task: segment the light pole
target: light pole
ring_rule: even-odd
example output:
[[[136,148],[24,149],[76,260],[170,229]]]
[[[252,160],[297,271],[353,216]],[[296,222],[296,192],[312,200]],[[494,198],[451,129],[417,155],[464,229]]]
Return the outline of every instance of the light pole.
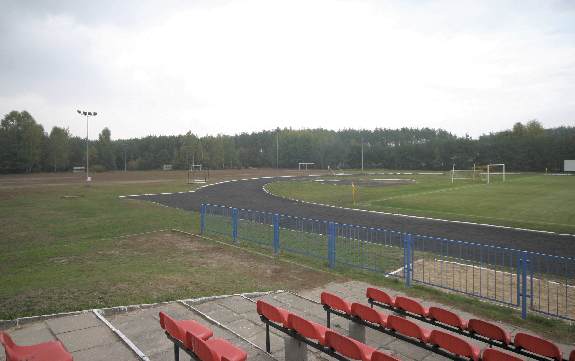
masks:
[[[280,129],[279,126],[276,130],[276,169],[279,169],[279,133]]]
[[[78,114],[87,116],[86,117],[86,182],[90,182],[91,180],[89,176],[89,148],[88,129],[89,116],[96,116],[98,112],[90,112],[77,110]]]

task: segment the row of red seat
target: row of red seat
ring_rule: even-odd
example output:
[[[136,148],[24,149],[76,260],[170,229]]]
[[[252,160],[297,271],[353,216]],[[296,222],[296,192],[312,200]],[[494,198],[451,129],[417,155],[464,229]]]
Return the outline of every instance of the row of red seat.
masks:
[[[397,361],[399,360],[383,352],[377,350],[353,339],[339,334],[324,326],[294,314],[284,309],[272,305],[262,300],[258,300],[256,305],[258,313],[267,326],[271,324],[276,328],[291,336],[299,339],[316,348],[341,360],[348,360],[345,358],[350,358],[354,360],[369,361]],[[269,328],[266,326],[266,351],[270,353],[269,336]]]
[[[5,349],[6,361],[20,361],[24,360],[47,361],[73,361],[72,355],[68,352],[60,341],[52,341],[26,346],[17,345],[8,334],[4,332],[0,332],[0,342]]]
[[[174,343],[174,351],[175,361],[179,360],[179,349],[181,348],[196,360],[203,361],[244,361],[248,358],[246,352],[238,348],[224,339],[214,338],[211,330],[199,323],[193,320],[175,320],[163,312],[159,313],[161,327],[165,330],[166,334]]]
[[[367,288],[366,295],[370,304],[382,305],[389,309],[414,317],[425,322],[440,326],[454,332],[475,339],[518,353],[535,358],[541,356],[560,361],[563,357],[561,350],[552,342],[536,336],[525,333],[517,333],[512,340],[510,334],[500,327],[488,321],[477,319],[465,320],[454,312],[435,306],[427,308],[422,305],[416,300],[403,296],[392,297],[382,290],[375,288]],[[570,359],[575,359],[575,349],[570,354]],[[527,351],[532,354],[526,354],[523,350]]]
[[[438,353],[444,354],[443,350],[447,351],[457,357],[464,357],[476,361],[480,359],[481,352],[477,347],[458,337],[440,330],[431,330],[424,328],[413,322],[404,318],[393,315],[389,315],[379,312],[368,306],[358,303],[350,303],[342,298],[330,293],[324,292],[321,295],[321,303],[330,310],[342,311],[347,318],[353,320],[357,318],[363,321],[380,326],[376,329],[387,329],[399,334],[416,339],[420,343],[413,343],[415,344]],[[493,350],[483,355],[483,360],[499,360],[504,358],[515,361],[519,359],[501,352]],[[439,346],[442,350],[434,348]],[[389,334],[394,333],[385,332]]]

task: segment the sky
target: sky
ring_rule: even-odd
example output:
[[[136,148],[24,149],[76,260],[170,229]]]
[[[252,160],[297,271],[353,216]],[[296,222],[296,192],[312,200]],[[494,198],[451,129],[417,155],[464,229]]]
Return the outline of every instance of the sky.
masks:
[[[108,0],[92,1],[70,0],[0,0],[0,117],[13,110],[28,110],[48,132],[54,126],[67,127],[73,135],[86,136],[86,120],[76,113],[76,109],[99,112],[90,122],[90,138],[95,138],[104,126],[110,128],[114,139],[192,132],[199,135],[232,134],[287,127],[295,128],[362,129],[413,127],[441,128],[460,136],[474,136],[512,128],[514,123],[537,119],[546,127],[575,126],[575,2],[570,0],[469,1],[465,0],[360,1],[342,0],[202,0],[194,1]]]

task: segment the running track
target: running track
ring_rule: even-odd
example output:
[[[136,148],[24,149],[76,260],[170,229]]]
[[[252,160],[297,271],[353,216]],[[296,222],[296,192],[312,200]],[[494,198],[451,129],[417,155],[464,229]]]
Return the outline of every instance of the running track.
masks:
[[[125,198],[140,199],[151,201],[171,207],[192,211],[199,211],[201,203],[208,203],[264,211],[275,212],[295,216],[373,227],[378,227],[400,231],[464,241],[474,242],[571,257],[575,257],[575,236],[554,234],[514,229],[498,228],[480,225],[448,222],[428,219],[372,213],[297,202],[281,198],[265,193],[261,188],[266,184],[275,180],[266,177],[265,179],[253,179],[222,183],[208,186],[194,192],[152,195],[129,196]]]

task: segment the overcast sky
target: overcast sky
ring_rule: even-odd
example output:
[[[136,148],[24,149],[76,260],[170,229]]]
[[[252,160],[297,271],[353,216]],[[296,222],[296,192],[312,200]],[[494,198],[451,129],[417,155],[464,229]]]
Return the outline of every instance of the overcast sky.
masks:
[[[221,133],[230,134],[282,127],[303,128],[366,128],[433,127],[471,136],[511,128],[515,122],[537,118],[546,127],[575,124],[575,0],[508,1],[422,0],[405,1],[251,0],[154,1],[144,0],[66,1],[0,0],[0,117],[12,110],[27,110],[49,131],[53,125],[68,127],[74,135],[85,136],[85,121],[76,112],[76,108],[100,113],[90,121],[90,138],[95,138],[104,125],[111,129],[113,139],[154,135],[184,134],[188,130],[200,135]]]

